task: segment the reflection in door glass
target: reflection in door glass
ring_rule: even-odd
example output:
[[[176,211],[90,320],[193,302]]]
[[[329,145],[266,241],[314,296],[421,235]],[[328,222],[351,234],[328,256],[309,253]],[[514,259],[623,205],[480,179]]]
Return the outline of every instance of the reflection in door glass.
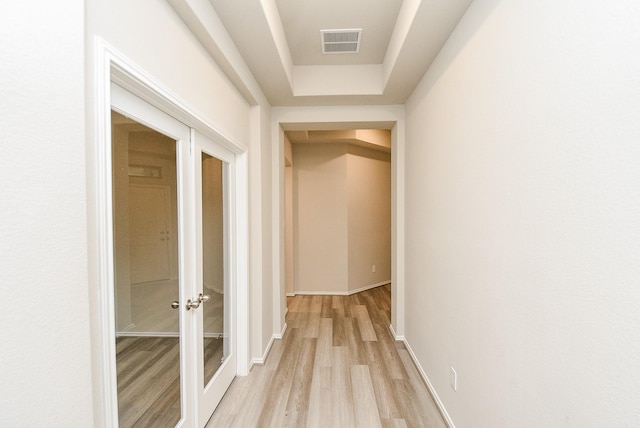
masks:
[[[220,160],[202,152],[202,221],[203,263],[203,293],[209,296],[209,300],[203,305],[204,357],[204,386],[208,383],[220,366],[223,360],[227,356],[225,340],[224,303],[226,291],[225,287],[224,228],[223,164]]]
[[[172,308],[172,302],[178,301],[179,291],[177,217],[176,141],[128,118],[112,111],[113,201],[114,236],[116,360],[118,391],[119,426],[174,427],[181,417],[179,310]]]

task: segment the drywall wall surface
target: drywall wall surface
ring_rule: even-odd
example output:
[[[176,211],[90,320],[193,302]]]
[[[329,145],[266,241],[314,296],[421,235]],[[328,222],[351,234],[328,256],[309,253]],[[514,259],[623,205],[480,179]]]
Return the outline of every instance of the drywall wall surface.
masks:
[[[305,144],[293,144],[293,195],[292,199],[294,226],[294,263],[295,293],[347,293],[390,281],[391,275],[391,168],[390,154],[347,144]]]
[[[456,427],[594,427],[639,425],[640,356],[640,286],[640,222],[640,143],[640,55],[640,5],[633,1],[603,2],[549,1],[523,2],[475,0],[406,105],[406,338]],[[450,387],[450,366],[457,370],[457,392]]]
[[[353,291],[390,281],[391,277],[391,167],[390,154],[349,145],[347,157],[347,173],[346,182],[347,190],[348,240],[348,291]]]
[[[284,191],[285,213],[285,294],[294,294],[294,266],[293,261],[294,257],[293,240],[293,165],[285,166],[285,182]]]
[[[261,194],[262,210],[262,222],[261,226],[262,240],[261,252],[262,258],[263,279],[261,284],[255,285],[262,287],[263,295],[262,305],[263,309],[262,326],[262,334],[263,344],[261,352],[265,351],[274,334],[281,332],[281,327],[274,324],[274,319],[279,319],[280,308],[274,306],[274,300],[279,298],[284,299],[284,291],[274,287],[273,275],[274,265],[273,250],[272,203],[272,162],[273,164],[270,136],[271,132],[270,113],[270,106],[253,106],[252,108],[259,110],[259,122],[260,168],[261,180],[259,190]]]
[[[343,144],[324,145],[320,144],[293,145],[294,205],[294,269],[296,292],[346,292],[348,283],[348,258],[346,160],[347,145]]]
[[[294,294],[294,273],[293,222],[293,161],[292,144],[285,133],[283,146],[284,156],[284,222],[284,255],[284,288],[287,295]]]
[[[249,108],[245,100],[230,82],[218,66],[177,15],[169,3],[150,0],[131,2],[123,0],[88,0],[87,5],[87,29],[89,48],[92,48],[96,35],[123,54],[168,89],[217,130],[238,144],[247,147],[249,135]]]
[[[0,404],[3,426],[22,427],[93,427],[91,366],[87,277],[87,237],[85,159],[84,60],[83,1],[64,1],[1,2],[0,8],[0,138],[2,149],[0,160],[0,196],[3,202],[0,211],[0,257],[1,263],[0,298],[0,367]]]

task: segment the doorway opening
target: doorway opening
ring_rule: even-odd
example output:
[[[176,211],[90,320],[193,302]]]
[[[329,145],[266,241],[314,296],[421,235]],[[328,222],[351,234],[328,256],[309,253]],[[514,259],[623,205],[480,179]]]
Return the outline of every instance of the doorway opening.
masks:
[[[348,106],[333,106],[329,109],[321,107],[290,108],[286,107],[272,109],[273,173],[274,193],[273,226],[279,239],[274,239],[274,283],[280,285],[275,289],[274,302],[274,311],[281,316],[274,318],[276,332],[285,326],[286,305],[285,278],[287,269],[286,258],[286,228],[285,211],[286,207],[285,194],[285,149],[285,133],[308,133],[314,131],[328,131],[385,130],[390,133],[391,183],[391,322],[389,327],[392,335],[397,340],[402,340],[404,333],[404,152],[404,108],[400,106],[360,106],[356,108]]]
[[[314,295],[327,294],[348,295],[391,283],[391,131],[384,129],[285,131],[284,136],[285,264],[285,289],[287,296],[299,294]]]
[[[247,157],[244,150],[202,121],[135,65],[107,46],[103,46],[97,69],[105,71],[97,92],[94,177],[96,184],[96,278],[95,299],[97,358],[101,388],[96,392],[103,424],[109,426],[145,425],[177,427],[200,427],[204,426],[236,374],[245,374],[248,366],[248,321],[247,278],[248,248],[243,238],[248,231],[246,197],[248,184],[246,177]]]

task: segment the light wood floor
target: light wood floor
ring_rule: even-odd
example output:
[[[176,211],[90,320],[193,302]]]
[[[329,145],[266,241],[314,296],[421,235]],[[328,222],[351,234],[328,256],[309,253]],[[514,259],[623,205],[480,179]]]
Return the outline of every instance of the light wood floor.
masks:
[[[414,427],[447,428],[418,373],[404,345],[393,340],[388,329],[390,322],[390,287],[384,286],[349,296],[298,296],[288,299],[287,330],[283,340],[275,341],[265,366],[255,366],[249,376],[236,378],[208,423],[208,428],[219,427]]]
[[[123,428],[137,427],[146,428],[174,427],[180,419],[180,398],[179,337],[121,337],[116,340],[116,364],[117,370],[119,426]],[[223,353],[224,338],[204,338],[205,377],[209,380],[219,367]]]

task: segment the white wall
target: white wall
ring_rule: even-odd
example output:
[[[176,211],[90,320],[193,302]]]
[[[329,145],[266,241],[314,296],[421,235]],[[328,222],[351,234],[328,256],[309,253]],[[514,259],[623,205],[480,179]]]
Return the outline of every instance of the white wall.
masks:
[[[0,368],[0,399],[2,426],[88,427],[93,425],[91,366],[87,277],[87,236],[85,162],[83,1],[60,1],[0,2],[0,139],[2,147],[0,197],[3,201],[0,211],[0,261],[2,276],[0,283]]]
[[[639,425],[640,356],[640,290],[638,286],[640,251],[640,125],[640,6],[636,1],[590,2],[544,0],[532,2],[475,0],[406,106],[406,337],[454,423],[460,427],[598,427]],[[449,368],[452,364],[458,372],[458,392],[449,387]]]

